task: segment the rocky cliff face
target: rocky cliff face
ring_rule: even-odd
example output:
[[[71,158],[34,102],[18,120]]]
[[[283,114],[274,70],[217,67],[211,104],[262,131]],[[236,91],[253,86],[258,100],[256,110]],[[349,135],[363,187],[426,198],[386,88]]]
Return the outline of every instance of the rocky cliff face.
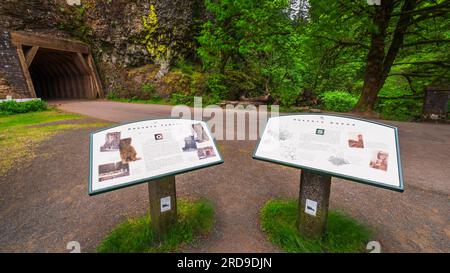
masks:
[[[0,28],[11,30],[22,30],[46,33],[62,36],[70,36],[59,29],[64,22],[70,21],[70,14],[65,12],[63,8],[67,5],[65,0],[2,0],[0,3]]]
[[[145,38],[148,32],[143,26],[143,17],[148,16],[151,6],[155,7],[158,21],[158,27],[171,35],[171,39],[175,39],[176,48],[180,56],[188,56],[195,52],[193,33],[195,26],[195,19],[202,15],[201,6],[202,0],[81,0],[77,1],[71,0],[1,0],[0,5],[0,28],[11,30],[22,30],[36,32],[68,38],[74,38],[90,44],[106,92],[123,88],[122,80],[128,69],[154,63],[154,57],[148,53],[145,44]],[[82,5],[76,5],[79,1]]]

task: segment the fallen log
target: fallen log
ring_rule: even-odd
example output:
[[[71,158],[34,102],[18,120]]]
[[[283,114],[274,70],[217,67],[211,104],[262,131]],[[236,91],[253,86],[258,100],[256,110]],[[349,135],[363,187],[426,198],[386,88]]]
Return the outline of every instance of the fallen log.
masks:
[[[270,96],[270,94],[269,94],[262,96],[248,98],[244,96],[246,95],[241,95],[239,99],[241,101],[254,102],[258,102],[265,103],[269,102]]]
[[[252,101],[223,101],[219,103],[218,102],[218,106],[225,107],[223,106],[230,105],[235,106],[237,105],[241,105],[245,106],[252,105],[257,106],[266,104],[264,102]]]

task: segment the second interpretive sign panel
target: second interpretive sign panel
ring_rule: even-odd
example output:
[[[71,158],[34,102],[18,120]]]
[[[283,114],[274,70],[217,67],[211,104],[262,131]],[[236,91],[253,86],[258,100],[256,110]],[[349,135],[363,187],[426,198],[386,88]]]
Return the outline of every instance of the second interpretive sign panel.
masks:
[[[222,163],[223,160],[216,146],[213,138],[205,122],[192,120],[176,119],[161,119],[135,122],[109,128],[91,134],[90,151],[91,158],[90,163],[89,194],[92,195],[156,179]]]
[[[309,115],[295,115],[270,118],[262,136],[254,152],[253,158],[323,173],[333,176],[370,184],[403,192],[403,182],[397,128],[392,126],[367,120],[329,115]]]

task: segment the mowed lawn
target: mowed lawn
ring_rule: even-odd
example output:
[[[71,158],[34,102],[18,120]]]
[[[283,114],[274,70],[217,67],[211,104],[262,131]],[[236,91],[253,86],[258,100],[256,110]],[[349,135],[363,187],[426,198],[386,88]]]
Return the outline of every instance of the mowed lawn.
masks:
[[[0,155],[0,176],[6,174],[13,166],[18,166],[26,160],[34,158],[34,153],[39,144],[55,135],[59,132],[66,130],[89,127],[106,126],[106,123],[101,123],[90,120],[80,115],[66,113],[52,109],[47,111],[29,113],[12,115],[0,115]]]

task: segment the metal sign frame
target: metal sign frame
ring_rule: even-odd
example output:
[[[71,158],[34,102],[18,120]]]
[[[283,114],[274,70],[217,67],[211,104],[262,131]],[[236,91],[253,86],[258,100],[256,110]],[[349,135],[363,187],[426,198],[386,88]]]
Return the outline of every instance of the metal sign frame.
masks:
[[[271,159],[266,157],[256,156],[257,151],[262,137],[259,138],[255,147],[252,154],[252,158],[258,160],[278,164],[289,167],[293,167],[299,169],[303,169],[315,173],[324,174],[343,179],[361,183],[381,188],[388,189],[400,192],[404,192],[404,184],[402,166],[401,162],[398,132],[398,128],[397,127],[374,121],[365,119],[347,116],[330,114],[312,113],[304,113],[306,114],[286,115],[279,116],[281,117],[309,115],[324,116],[330,116],[334,117],[352,119],[366,122],[375,124],[394,129],[394,132],[396,148],[398,171],[400,185],[398,187],[375,181],[352,176],[345,175],[321,169],[314,168],[302,165],[294,164],[278,160]]]
[[[118,185],[112,186],[99,190],[92,190],[93,154],[93,138],[94,134],[112,129],[118,127],[135,123],[144,122],[142,121],[162,120],[158,118],[159,119],[149,119],[127,122],[115,125],[100,129],[90,133],[90,141],[89,148],[90,146],[89,165],[89,173],[88,194],[91,196],[119,189],[136,185],[143,183],[150,182],[162,178],[188,172],[195,170],[201,169],[216,165],[222,164],[224,161],[221,153],[217,145],[215,138],[212,137],[212,141],[217,151],[220,160],[216,162],[208,163],[201,165],[193,167],[181,169],[176,171],[170,172],[163,174],[146,178],[131,181]],[[161,118],[164,119],[168,119],[183,120],[178,118]],[[191,121],[197,121],[193,120],[189,119]],[[204,121],[199,121],[205,123]]]

